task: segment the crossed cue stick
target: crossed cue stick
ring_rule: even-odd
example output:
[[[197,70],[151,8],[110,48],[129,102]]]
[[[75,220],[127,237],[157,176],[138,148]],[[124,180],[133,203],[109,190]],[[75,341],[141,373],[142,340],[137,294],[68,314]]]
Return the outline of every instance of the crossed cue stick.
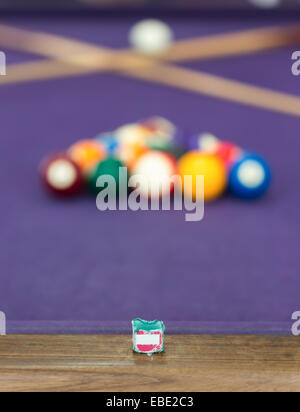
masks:
[[[300,26],[273,27],[249,30],[226,34],[208,36],[175,42],[166,52],[155,57],[148,57],[137,53],[131,50],[116,50],[60,36],[19,29],[4,25],[0,25],[0,46],[25,52],[38,54],[51,59],[10,65],[7,69],[8,76],[0,76],[0,85],[4,85],[22,82],[80,75],[91,73],[111,71],[135,78],[170,86],[200,94],[300,117],[300,97],[293,95],[243,83],[207,73],[184,68],[176,66],[170,63],[223,57],[256,52],[263,50],[291,45],[300,44]]]

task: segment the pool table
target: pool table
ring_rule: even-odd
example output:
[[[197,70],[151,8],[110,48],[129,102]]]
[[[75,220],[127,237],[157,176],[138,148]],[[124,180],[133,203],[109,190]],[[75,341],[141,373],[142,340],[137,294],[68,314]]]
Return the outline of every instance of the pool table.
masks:
[[[0,276],[0,309],[7,315],[7,333],[15,334],[130,334],[132,318],[163,319],[169,334],[291,334],[292,313],[299,310],[300,273],[299,232],[300,206],[299,178],[300,168],[300,117],[145,81],[113,72],[100,72],[11,84],[1,84],[0,99],[1,150],[0,155],[1,221]],[[185,139],[198,132],[207,131],[266,157],[273,170],[274,179],[270,191],[262,198],[254,202],[239,201],[228,195],[217,201],[206,205],[204,221],[185,223],[184,212],[173,211],[125,212],[98,212],[94,197],[87,194],[71,200],[60,200],[47,195],[41,186],[38,173],[39,162],[46,154],[67,148],[75,142],[153,115],[159,115],[171,120],[182,130]],[[299,23],[300,13],[218,13],[194,12],[157,14],[153,11],[97,11],[90,13],[2,14],[0,23],[28,30],[58,35],[115,49],[128,48],[128,31],[136,21],[147,16],[162,18],[173,28],[176,40],[233,32],[246,29]],[[174,63],[178,66],[294,95],[300,97],[300,78],[291,74],[291,56],[295,48],[291,46],[253,53],[188,62]],[[42,56],[2,48],[7,54],[7,76],[10,76],[10,65],[39,61]]]

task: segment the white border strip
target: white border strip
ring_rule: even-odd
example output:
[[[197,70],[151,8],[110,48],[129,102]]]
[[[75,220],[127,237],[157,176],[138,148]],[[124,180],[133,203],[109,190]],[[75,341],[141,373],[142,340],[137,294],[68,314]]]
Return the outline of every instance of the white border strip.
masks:
[[[0,51],[0,75],[6,75],[6,57],[5,53]]]
[[[6,335],[6,317],[4,313],[2,312],[0,312],[0,336],[2,335]]]

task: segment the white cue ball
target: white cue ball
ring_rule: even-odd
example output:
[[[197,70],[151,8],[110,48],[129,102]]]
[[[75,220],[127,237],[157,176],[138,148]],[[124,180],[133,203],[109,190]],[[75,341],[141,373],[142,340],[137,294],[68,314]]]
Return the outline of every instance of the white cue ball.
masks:
[[[152,55],[158,54],[163,52],[169,47],[172,42],[174,37],[173,33],[171,29],[168,25],[161,21],[153,19],[144,20],[134,25],[130,32],[129,37],[129,41],[132,47],[142,53]]]

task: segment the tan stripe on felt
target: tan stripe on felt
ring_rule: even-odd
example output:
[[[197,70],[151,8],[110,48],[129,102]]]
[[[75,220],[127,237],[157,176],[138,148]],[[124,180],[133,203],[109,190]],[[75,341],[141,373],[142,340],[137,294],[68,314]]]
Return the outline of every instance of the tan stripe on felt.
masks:
[[[226,33],[201,37],[174,42],[172,46],[163,54],[157,57],[171,62],[221,57],[233,55],[251,53],[277,47],[300,44],[300,25],[290,25],[288,26],[280,26],[239,31],[231,33]],[[48,57],[59,58],[70,61],[70,58],[75,54],[97,53],[101,52],[109,57],[112,51],[106,47],[94,45],[87,42],[66,38],[62,36],[30,31],[0,24],[0,46],[43,55]],[[127,49],[113,52],[120,53],[119,58],[129,57],[139,64],[152,60]]]
[[[46,57],[66,62],[85,66],[89,68],[92,65],[100,66],[105,64],[107,68],[112,70],[117,69],[121,66],[128,68],[133,67],[139,67],[154,63],[156,61],[149,58],[132,52],[131,50],[121,51],[111,49],[81,41],[74,39],[69,39],[62,36],[29,31],[0,24],[0,46],[18,51],[36,54]],[[101,61],[99,64],[99,58]]]
[[[7,76],[0,76],[0,86],[40,80],[47,80],[64,77],[82,75],[99,71],[99,67],[95,68],[95,67],[88,68],[87,66],[83,66],[72,64],[67,64],[67,63],[54,60],[43,60],[41,61],[29,62],[10,65],[7,68]]]
[[[178,62],[192,60],[209,59],[213,58],[252,53],[278,47],[282,47],[300,44],[300,24],[296,25],[272,27],[267,28],[255,29],[201,37],[197,38],[178,41],[171,46],[165,53],[160,56],[163,59],[172,62]]]
[[[58,58],[64,58],[64,56],[85,53],[97,53],[102,52],[103,54],[107,52],[106,48],[77,40],[69,39],[65,37],[57,35],[38,32],[17,28],[2,24],[0,24],[0,44],[2,47],[49,57]]]
[[[122,74],[132,77],[165,85],[200,94],[238,103],[246,104],[251,106],[270,110],[295,116],[300,116],[300,99],[299,97],[254,86],[208,74],[183,68],[158,64],[154,66],[138,70],[123,71]],[[0,85],[38,80],[43,80],[69,76],[82,75],[103,70],[103,65],[97,68],[95,64],[89,68],[76,65],[69,65],[65,63],[56,61],[44,61],[14,65],[8,67],[8,76],[0,76]]]
[[[72,65],[61,62],[51,62],[43,63],[39,62],[25,65],[8,66],[8,76],[2,76],[0,84],[32,80],[37,79],[42,79],[86,73],[111,69],[118,70],[129,76],[175,87],[197,93],[271,110],[292,115],[300,116],[300,98],[295,96],[249,85],[204,73],[157,63],[153,60],[138,56],[131,52],[127,53],[123,51],[119,53],[109,49],[96,46],[92,46],[92,52],[89,43],[86,49],[84,43],[49,35],[45,35],[52,41],[51,56],[57,49],[57,57],[72,63]],[[62,44],[65,44],[69,42],[73,45],[66,55],[62,53]],[[48,54],[50,50],[39,48],[41,53]],[[75,55],[75,50],[80,54]],[[30,32],[29,37],[33,36]],[[44,73],[41,73],[43,67]]]
[[[250,85],[240,82],[201,72],[174,66],[164,65],[159,64],[154,67],[140,71],[131,70],[127,75],[133,77],[178,88],[184,90],[242,104],[274,111],[295,116],[300,116],[300,97],[281,92],[274,91],[269,89]]]

